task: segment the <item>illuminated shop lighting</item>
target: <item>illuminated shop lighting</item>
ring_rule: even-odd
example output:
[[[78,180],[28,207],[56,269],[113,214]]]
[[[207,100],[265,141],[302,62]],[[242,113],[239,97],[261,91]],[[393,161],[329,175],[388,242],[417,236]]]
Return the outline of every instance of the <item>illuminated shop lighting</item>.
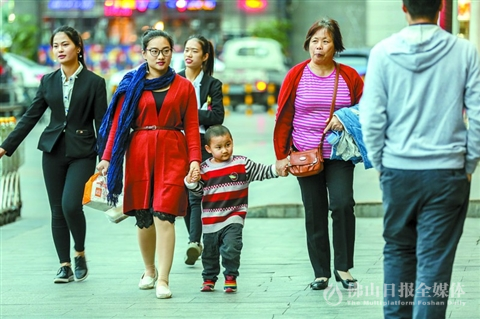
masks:
[[[155,23],[154,28],[158,30],[164,30],[164,22],[162,21],[157,21],[159,22]]]
[[[259,12],[265,10],[267,6],[267,0],[237,0],[237,4],[239,8],[245,11],[252,12]]]
[[[104,2],[104,12],[105,16],[132,16],[134,9],[140,12],[144,12],[149,9],[155,9],[159,8],[160,4],[160,0],[108,0]]]
[[[52,10],[69,10],[73,9],[84,10],[89,10],[95,7],[95,1],[93,0],[75,0],[77,1],[71,0],[50,0],[48,4],[48,8]]]
[[[181,12],[183,12],[187,10],[192,11],[197,11],[201,10],[210,11],[215,9],[217,1],[211,0],[167,0],[165,3],[166,7],[172,9],[176,9]]]
[[[471,10],[471,1],[469,0],[459,0],[458,3],[458,17],[457,17],[459,21],[468,21],[470,20]]]

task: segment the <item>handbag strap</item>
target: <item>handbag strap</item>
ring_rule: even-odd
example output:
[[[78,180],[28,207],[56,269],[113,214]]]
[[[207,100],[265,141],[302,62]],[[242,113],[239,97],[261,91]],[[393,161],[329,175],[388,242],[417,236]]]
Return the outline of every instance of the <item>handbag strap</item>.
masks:
[[[334,61],[336,73],[335,76],[335,81],[333,94],[332,101],[330,109],[330,113],[329,118],[327,122],[327,127],[330,122],[334,112],[336,98],[338,85],[339,73],[339,65]],[[323,142],[325,137],[325,133],[322,133],[322,137],[319,146],[320,149],[323,144]],[[293,151],[291,146],[289,154],[290,153]]]
[[[334,61],[336,73],[335,76],[335,81],[333,94],[330,111],[329,118],[326,125],[328,126],[332,118],[334,111],[336,98],[338,85],[339,73],[339,65]],[[321,141],[319,145],[320,148],[323,144],[325,137],[325,131],[322,135]]]

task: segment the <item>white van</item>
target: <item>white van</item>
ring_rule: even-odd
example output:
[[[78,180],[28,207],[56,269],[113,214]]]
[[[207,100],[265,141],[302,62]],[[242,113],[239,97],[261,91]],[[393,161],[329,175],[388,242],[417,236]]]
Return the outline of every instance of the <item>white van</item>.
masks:
[[[233,39],[226,42],[221,55],[221,59],[224,63],[225,69],[221,72],[216,72],[214,76],[223,82],[224,105],[229,105],[234,109],[240,104],[248,104],[246,105],[258,104],[263,105],[268,112],[275,103],[280,86],[288,70],[285,57],[280,44],[276,40],[265,38],[246,37]]]

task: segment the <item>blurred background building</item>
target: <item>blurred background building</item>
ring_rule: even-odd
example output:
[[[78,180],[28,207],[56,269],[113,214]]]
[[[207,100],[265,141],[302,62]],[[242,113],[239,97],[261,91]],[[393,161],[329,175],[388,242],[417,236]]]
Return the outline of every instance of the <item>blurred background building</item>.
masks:
[[[177,51],[181,51],[185,40],[190,34],[199,33],[212,40],[219,54],[224,42],[230,38],[254,35],[273,37],[281,42],[292,64],[309,57],[302,49],[305,33],[313,22],[324,16],[332,17],[339,22],[346,48],[362,48],[369,47],[405,26],[406,22],[401,10],[402,0],[347,0],[343,1],[311,0],[107,0],[0,0],[2,13],[0,37],[0,46],[7,51],[19,51],[42,64],[53,64],[49,42],[52,31],[58,26],[66,24],[71,25],[81,32],[87,46],[89,67],[108,76],[110,72],[138,65],[141,61],[139,37],[147,27],[164,29],[174,36]],[[471,40],[480,49],[480,0],[444,0],[444,10],[439,24],[451,33]]]

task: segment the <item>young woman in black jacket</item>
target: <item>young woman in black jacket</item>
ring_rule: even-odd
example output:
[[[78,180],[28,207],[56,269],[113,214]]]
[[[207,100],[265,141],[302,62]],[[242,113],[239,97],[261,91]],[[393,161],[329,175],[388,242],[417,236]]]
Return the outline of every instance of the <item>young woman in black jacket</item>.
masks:
[[[211,42],[201,35],[191,35],[185,43],[184,48],[184,56],[186,69],[178,73],[190,80],[194,86],[197,97],[199,120],[199,130],[202,148],[202,162],[212,156],[205,149],[205,141],[204,136],[206,129],[210,126],[223,123],[225,113],[223,104],[222,83],[217,79],[212,76],[214,68],[214,48]],[[194,265],[202,252],[201,238],[202,234],[201,213],[201,197],[197,197],[189,193],[189,206],[185,217],[185,221],[189,235],[189,240],[185,258],[186,265]]]

